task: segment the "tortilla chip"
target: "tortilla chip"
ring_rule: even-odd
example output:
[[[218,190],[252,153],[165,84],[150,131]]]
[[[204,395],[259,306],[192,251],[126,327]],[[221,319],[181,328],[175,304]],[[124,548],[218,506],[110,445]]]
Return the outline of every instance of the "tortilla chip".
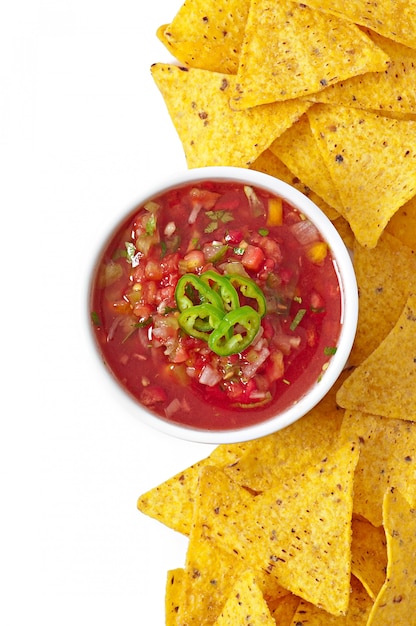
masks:
[[[332,179],[339,192],[344,209],[342,213],[349,223],[358,242],[365,247],[375,247],[380,236],[389,220],[400,207],[416,194],[416,122],[391,119],[366,111],[338,106],[315,104],[307,113],[313,133]]]
[[[247,21],[237,74],[236,92],[232,99],[231,106],[239,110],[262,104],[290,99],[316,92],[331,84],[368,71],[384,71],[390,58],[379,48],[355,25],[289,0],[252,0]]]
[[[217,469],[220,477],[227,481],[221,469],[210,466],[201,469],[201,479],[198,485],[193,521],[186,558],[184,582],[184,599],[179,611],[180,624],[184,623],[197,626],[204,626],[215,622],[232,590],[233,585],[249,566],[246,562],[240,559],[236,553],[230,552],[218,543],[206,537],[206,522],[211,514],[211,482],[205,478],[214,475]],[[283,588],[275,578],[262,571],[256,571],[256,582],[267,601],[288,595],[289,591]],[[236,487],[241,496],[251,503],[252,496],[245,490]]]
[[[378,0],[367,0],[363,2],[359,0],[325,0],[306,0],[305,4],[309,6],[369,28],[382,35],[395,41],[400,42],[412,48],[416,48],[416,3],[412,0]]]
[[[354,498],[353,509],[355,514],[363,517],[375,526],[381,526],[383,521],[382,514],[382,505],[384,494],[389,485],[393,484],[398,486],[405,495],[410,503],[416,506],[415,476],[416,472],[416,423],[397,419],[392,419],[357,411],[346,411],[344,418],[340,436],[340,441],[349,441],[354,438],[360,442],[360,457],[355,471],[354,486]]]
[[[350,375],[344,382],[337,394],[337,401],[343,408],[362,411],[391,418],[416,421],[416,294],[410,294],[402,313],[393,329],[375,350]]]
[[[375,626],[379,624],[413,624],[416,608],[415,577],[411,574],[414,570],[414,558],[416,551],[416,509],[410,505],[397,488],[392,487],[387,491],[384,501],[383,511],[384,525],[386,531],[388,558],[386,580],[375,602],[368,621],[368,626]]]
[[[271,615],[267,604],[257,583],[255,574],[251,571],[247,569],[236,582],[219,616],[215,622],[214,626],[240,626],[243,624],[248,624],[254,626],[276,626],[276,622]]]
[[[225,473],[237,483],[255,492],[264,491],[284,482],[300,474],[312,465],[317,463],[329,453],[337,442],[344,414],[335,401],[336,392],[347,374],[343,374],[324,398],[301,419],[293,423],[285,428],[263,438],[248,442],[246,450],[235,462],[224,467]]]
[[[157,520],[168,527],[187,536],[191,530],[195,497],[198,484],[198,478],[201,467],[208,464],[223,467],[230,463],[236,462],[245,451],[247,444],[224,444],[215,448],[208,457],[178,473],[142,495],[138,498],[137,507],[144,514]]]
[[[383,527],[375,527],[367,521],[362,519],[353,519],[352,530],[353,528],[352,543],[352,572],[355,576],[362,584],[370,597],[374,600],[378,594],[385,581],[386,576],[387,560],[386,539]]]
[[[359,454],[358,447],[349,442],[328,455],[318,464],[307,468],[301,475],[260,494],[254,495],[228,478],[224,472],[217,468],[207,466],[200,471],[200,493],[204,494],[203,502],[204,514],[200,523],[201,543],[208,544],[215,553],[225,552],[248,568],[268,574],[268,580],[274,580],[286,589],[336,615],[344,614],[348,607],[350,588],[352,494],[354,470]]]
[[[308,602],[301,601],[290,625],[291,626],[366,626],[368,617],[372,608],[372,604],[371,600],[357,579],[351,577],[351,593],[349,607],[346,615],[341,617],[330,615],[320,608]]]
[[[305,195],[321,209],[332,222],[339,217],[338,211],[327,203],[297,177],[270,149],[267,149],[253,162],[250,168],[268,174],[286,182],[300,191]]]
[[[237,73],[239,55],[245,31],[245,26],[251,0],[222,0],[220,4],[215,0],[186,0],[177,13],[170,24],[162,27],[158,35],[161,40],[176,58],[192,67],[226,73]]]
[[[274,601],[269,602],[270,611],[275,621],[276,625],[283,626],[289,626],[292,622],[292,620],[300,601],[299,597],[293,594],[289,594]]]
[[[339,193],[332,180],[315,138],[311,130],[308,117],[304,114],[295,124],[272,142],[269,148],[276,156],[280,158],[291,171],[326,202],[339,212],[343,213],[343,207]]]
[[[180,608],[183,598],[183,586],[184,568],[178,568],[173,570],[168,571],[166,583],[165,604],[165,616],[166,626],[179,626],[177,619]]]
[[[386,231],[387,231],[413,250],[416,251],[416,196],[415,196],[399,209],[393,216],[386,227]]]
[[[403,113],[414,113],[416,109],[416,50],[407,47],[369,31],[364,32],[382,49],[388,54],[390,61],[389,66],[381,72],[370,72],[341,81],[326,88],[321,92],[308,96],[312,101],[333,104],[339,104],[364,109],[378,109],[382,112],[389,111],[395,111]]]
[[[354,266],[359,290],[359,310],[358,325],[355,340],[350,356],[350,363],[358,365],[373,352],[393,328],[402,312],[410,290],[416,291],[416,255],[411,249],[389,234],[385,232],[380,238],[376,247],[372,249],[360,247],[357,243],[353,249]]]
[[[183,146],[187,162],[189,168],[216,165],[226,165],[247,167],[269,146],[273,139],[283,132],[303,114],[310,105],[308,103],[295,101],[265,105],[246,111],[236,112],[229,108],[229,96],[235,83],[235,77],[229,75],[192,68],[188,69],[169,64],[155,63],[151,69],[153,78],[161,93]]]

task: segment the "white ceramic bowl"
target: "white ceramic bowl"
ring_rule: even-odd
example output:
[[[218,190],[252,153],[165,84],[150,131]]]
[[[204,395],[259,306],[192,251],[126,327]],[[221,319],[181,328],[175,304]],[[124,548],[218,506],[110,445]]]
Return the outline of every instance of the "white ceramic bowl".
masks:
[[[159,417],[142,406],[125,391],[104,365],[92,332],[92,347],[96,351],[100,367],[106,371],[105,376],[110,380],[101,393],[116,394],[121,402],[127,402],[127,407],[143,422],[171,436],[195,442],[216,444],[250,440],[261,437],[284,428],[302,417],[326,395],[346,365],[355,337],[358,315],[358,297],[356,280],[350,254],[339,234],[331,222],[313,202],[292,186],[273,177],[253,170],[231,167],[206,167],[187,170],[163,180],[157,188],[147,190],[138,199],[136,207],[169,190],[179,186],[204,180],[234,181],[262,188],[284,199],[297,209],[313,222],[329,245],[337,272],[341,289],[342,307],[341,329],[336,352],[332,357],[326,370],[319,381],[313,385],[305,395],[287,409],[267,420],[250,426],[229,430],[203,430],[182,425]],[[96,264],[100,257],[97,253]],[[87,317],[90,321],[90,309]],[[94,267],[90,269],[93,276]]]

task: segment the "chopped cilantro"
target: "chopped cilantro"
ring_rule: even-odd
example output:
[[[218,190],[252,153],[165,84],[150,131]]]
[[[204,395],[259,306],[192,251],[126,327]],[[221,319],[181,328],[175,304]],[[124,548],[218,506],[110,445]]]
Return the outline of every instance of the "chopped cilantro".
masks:
[[[333,355],[336,353],[337,349],[337,347],[333,346],[326,346],[324,349],[324,354],[328,356]]]
[[[102,326],[100,318],[97,312],[93,311],[91,313],[91,317],[92,323],[96,326]]]
[[[299,309],[291,323],[290,328],[292,331],[295,330],[303,318],[306,312],[306,309]]]
[[[258,233],[262,236],[267,236],[269,234],[269,230],[264,228],[260,228],[259,230],[258,228]]]

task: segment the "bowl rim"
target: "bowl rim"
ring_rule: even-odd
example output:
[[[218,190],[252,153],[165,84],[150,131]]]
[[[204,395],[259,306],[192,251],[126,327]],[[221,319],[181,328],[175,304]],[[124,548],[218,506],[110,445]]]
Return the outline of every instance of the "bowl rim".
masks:
[[[358,289],[351,254],[332,222],[318,206],[303,193],[288,183],[269,174],[255,170],[231,166],[207,166],[198,168],[186,169],[166,176],[159,184],[155,184],[141,194],[130,210],[124,212],[120,219],[116,220],[110,232],[95,253],[89,275],[87,300],[89,333],[93,343],[96,354],[107,377],[123,402],[127,401],[127,407],[136,411],[138,419],[143,423],[171,437],[191,442],[217,445],[248,441],[268,435],[288,426],[308,413],[328,392],[340,375],[347,363],[353,344],[357,328],[359,303],[358,298]],[[313,222],[329,245],[333,258],[341,289],[342,308],[341,325],[337,348],[320,380],[310,387],[300,399],[282,412],[266,420],[240,428],[221,430],[211,430],[195,428],[170,421],[149,411],[126,391],[105,364],[100,354],[91,323],[90,299],[97,262],[111,236],[120,224],[141,205],[147,201],[174,188],[204,180],[231,181],[249,184],[270,191],[290,203]]]

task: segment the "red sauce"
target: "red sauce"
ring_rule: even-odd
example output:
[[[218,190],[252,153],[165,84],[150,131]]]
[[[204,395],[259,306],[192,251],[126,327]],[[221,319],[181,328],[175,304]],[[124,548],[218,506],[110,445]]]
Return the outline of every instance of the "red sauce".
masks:
[[[176,188],[136,209],[113,235],[97,265],[91,295],[91,315],[95,336],[104,361],[114,376],[130,395],[149,410],[171,421],[206,429],[233,429],[265,420],[294,403],[318,380],[335,350],[340,331],[341,309],[340,286],[330,251],[314,226],[292,206],[263,190],[231,182],[205,182]],[[240,274],[250,277],[263,292],[267,305],[259,331],[251,344],[240,353],[224,356],[213,353],[204,340],[187,335],[179,325],[175,288],[180,277],[186,273],[199,275],[213,269],[221,275]]]

